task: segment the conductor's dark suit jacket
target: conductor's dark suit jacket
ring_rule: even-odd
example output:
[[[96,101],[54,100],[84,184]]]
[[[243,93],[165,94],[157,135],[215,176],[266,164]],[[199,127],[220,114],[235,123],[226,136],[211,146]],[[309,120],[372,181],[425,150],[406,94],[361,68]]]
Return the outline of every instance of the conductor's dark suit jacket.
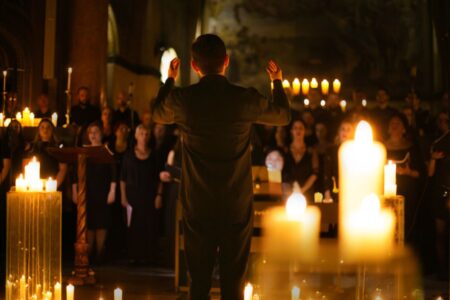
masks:
[[[207,75],[196,84],[183,88],[174,88],[174,80],[169,78],[161,89],[153,107],[153,120],[158,123],[169,124],[176,123],[181,130],[182,146],[182,174],[180,190],[180,198],[185,218],[209,222],[219,222],[223,224],[231,224],[247,222],[252,212],[252,201],[253,195],[251,165],[251,147],[250,140],[252,123],[276,125],[286,125],[290,120],[289,104],[280,80],[274,81],[273,101],[267,99],[252,88],[244,88],[230,83],[223,75]]]

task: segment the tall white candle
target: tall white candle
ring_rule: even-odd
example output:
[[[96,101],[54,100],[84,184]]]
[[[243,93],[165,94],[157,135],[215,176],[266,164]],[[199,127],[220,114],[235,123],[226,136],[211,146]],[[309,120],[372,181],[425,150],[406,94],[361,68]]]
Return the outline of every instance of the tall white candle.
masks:
[[[337,94],[339,94],[341,87],[341,82],[337,79],[336,78],[333,82],[333,92]]]
[[[389,160],[387,164],[384,167],[384,193],[385,197],[395,197],[396,195],[397,190],[396,179],[396,164]]]
[[[58,116],[56,112],[54,113],[53,113],[51,117],[53,125],[56,127],[57,125]]]
[[[35,117],[34,113],[31,112],[29,116],[30,122],[30,126],[33,127],[35,126]]]
[[[307,79],[303,79],[301,86],[301,89],[304,96],[308,95],[309,91],[309,86],[310,88],[309,81]]]
[[[46,192],[56,192],[57,188],[57,181],[52,179],[52,177],[50,177],[46,180],[45,184],[45,188]]]
[[[122,289],[118,288],[117,287],[114,291],[114,300],[122,300],[123,294]]]
[[[294,95],[299,95],[300,93],[300,82],[298,78],[295,78],[292,83],[292,90]]]
[[[321,84],[321,88],[322,94],[327,95],[329,91],[329,82],[325,79],[323,80],[322,80]]]
[[[345,142],[339,149],[339,203],[340,221],[342,225],[339,232],[341,237],[345,238],[345,226],[349,216],[354,211],[359,209],[362,199],[371,194],[381,195],[383,191],[383,170],[386,157],[386,151],[384,146],[380,142],[373,141],[372,130],[368,122],[362,121],[358,125],[355,132],[355,139]]]
[[[66,286],[66,300],[74,300],[74,286],[71,284],[70,284]]]

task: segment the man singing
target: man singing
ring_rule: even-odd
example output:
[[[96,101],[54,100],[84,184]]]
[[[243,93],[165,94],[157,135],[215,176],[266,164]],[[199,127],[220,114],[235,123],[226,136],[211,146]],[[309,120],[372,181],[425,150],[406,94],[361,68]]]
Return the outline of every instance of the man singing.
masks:
[[[274,85],[272,101],[265,98],[253,88],[244,88],[230,83],[224,75],[230,61],[224,43],[217,35],[207,34],[198,37],[192,45],[192,67],[201,78],[198,83],[184,88],[173,88],[178,72],[180,62],[178,58],[172,60],[168,73],[168,79],[160,90],[153,107],[153,118],[155,122],[166,124],[178,124],[182,135],[182,174],[180,190],[180,199],[183,210],[183,224],[186,259],[190,277],[189,299],[198,300],[209,299],[214,263],[217,254],[219,259],[221,294],[221,300],[243,300],[244,283],[252,233],[253,209],[252,204],[253,194],[252,185],[250,132],[253,123],[281,126],[290,122],[290,110],[288,100],[281,85],[282,71],[275,62],[269,61],[266,71]]]

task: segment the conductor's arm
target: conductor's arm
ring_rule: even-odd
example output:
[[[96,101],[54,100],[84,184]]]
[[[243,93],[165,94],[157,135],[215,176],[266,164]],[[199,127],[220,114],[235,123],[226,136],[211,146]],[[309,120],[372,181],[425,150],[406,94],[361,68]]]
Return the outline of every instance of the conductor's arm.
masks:
[[[270,60],[266,69],[271,81],[273,82],[273,102],[266,99],[261,96],[259,100],[259,105],[260,111],[256,123],[263,124],[279,126],[287,125],[290,121],[291,115],[289,102],[287,97],[282,86],[282,72],[278,65],[274,61]]]
[[[178,73],[180,62],[179,58],[174,58],[171,62],[168,72],[168,78],[164,84],[160,89],[158,95],[153,104],[151,109],[153,121],[158,123],[165,124],[174,124],[174,96],[172,91],[174,87],[175,80],[178,75]]]

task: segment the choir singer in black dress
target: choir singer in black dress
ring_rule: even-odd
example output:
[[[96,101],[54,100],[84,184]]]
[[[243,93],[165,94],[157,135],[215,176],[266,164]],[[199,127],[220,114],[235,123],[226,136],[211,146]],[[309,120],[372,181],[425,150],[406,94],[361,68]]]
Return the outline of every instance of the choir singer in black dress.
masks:
[[[230,61],[223,41],[217,35],[207,34],[197,38],[192,46],[192,67],[201,78],[198,83],[184,88],[174,88],[174,81],[177,76],[180,60],[176,58],[171,63],[167,80],[161,89],[153,106],[153,118],[155,122],[167,124],[176,124],[180,127],[182,138],[182,172],[180,190],[180,200],[182,204],[186,259],[190,277],[190,289],[188,298],[198,300],[209,299],[211,280],[216,254],[218,254],[220,270],[221,300],[242,300],[246,268],[249,254],[252,231],[253,199],[251,165],[251,149],[250,142],[251,128],[254,123],[282,126],[289,123],[291,114],[288,101],[281,84],[282,74],[281,70],[275,62],[270,60],[266,70],[274,86],[272,100],[267,99],[254,89],[241,87],[230,83],[224,75]]]

